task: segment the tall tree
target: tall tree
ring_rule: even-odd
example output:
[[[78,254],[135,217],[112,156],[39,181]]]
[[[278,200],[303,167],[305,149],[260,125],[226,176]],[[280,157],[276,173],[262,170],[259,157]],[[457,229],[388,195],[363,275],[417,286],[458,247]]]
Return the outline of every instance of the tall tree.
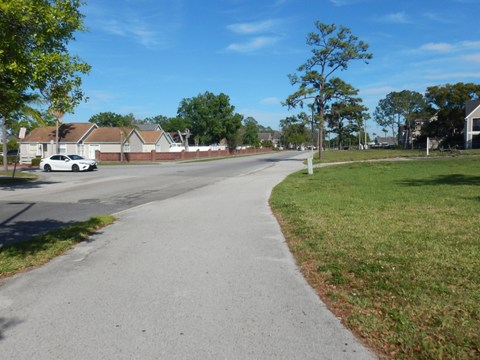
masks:
[[[234,112],[235,107],[230,104],[230,100],[228,96],[222,93],[218,95],[208,92],[204,93],[192,98],[183,99],[180,104],[177,113],[178,117],[183,118],[191,127],[190,131],[196,143],[208,144],[215,143],[219,143],[222,139],[226,139],[230,147],[233,147],[236,137],[237,132],[241,126],[242,116]]]
[[[72,56],[67,53],[62,53],[54,52],[47,54],[43,54],[42,60],[38,66],[41,72],[51,74],[48,78],[40,77],[35,83],[35,87],[39,89],[45,100],[48,105],[48,110],[56,119],[56,152],[59,152],[59,146],[58,129],[65,113],[71,113],[74,109],[82,100],[86,100],[84,93],[81,88],[82,80],[81,75],[88,74],[91,68],[88,64],[76,56]]]
[[[47,54],[57,53],[64,54],[68,53],[68,43],[74,39],[74,32],[83,30],[83,16],[79,11],[82,0],[1,0],[0,5],[0,114],[2,120],[2,128],[4,145],[6,149],[6,136],[8,129],[7,124],[9,116],[23,106],[25,97],[30,89],[35,88],[38,82],[52,77],[51,71],[45,71],[42,67],[42,62]],[[6,168],[6,158],[4,162]]]
[[[252,117],[248,117],[244,120],[243,129],[244,127],[243,139],[243,143],[247,145],[252,145],[250,146],[258,147],[260,144],[260,138],[258,132],[259,132],[258,125],[257,121]]]
[[[102,112],[92,116],[89,120],[90,123],[94,123],[101,127],[128,127],[133,128],[135,120],[133,114],[123,115],[111,112]]]
[[[154,124],[159,124],[165,132],[174,132],[181,131],[181,133],[192,126],[184,119],[180,117],[176,117],[170,118],[163,115],[157,115],[157,116],[149,118],[144,119],[144,122]]]
[[[463,131],[465,115],[465,103],[469,100],[474,100],[480,98],[480,85],[472,83],[459,83],[440,86],[436,86],[428,87],[425,96],[427,101],[433,112],[435,112],[437,117],[437,121],[432,121],[426,125],[425,131],[427,135],[441,137],[453,143],[461,142],[463,138]]]
[[[280,121],[280,126],[282,133],[282,141],[286,146],[290,146],[297,147],[308,142],[309,138],[307,129],[308,123],[308,117],[306,113],[302,112],[302,113],[284,119]]]
[[[410,134],[416,118],[426,116],[426,101],[422,94],[414,91],[404,90],[400,92],[390,92],[385,98],[380,100],[378,105],[374,113],[374,119],[381,127],[390,128],[393,138],[397,134],[396,130],[398,130],[402,124],[406,126]],[[406,141],[404,145],[408,145]]]
[[[368,108],[362,105],[362,100],[359,98],[352,97],[349,101],[339,102],[332,104],[330,109],[330,113],[325,115],[331,132],[337,135],[338,145],[339,149],[341,149],[347,139],[351,139],[354,133],[360,133],[362,128],[364,119],[369,116],[367,115]]]
[[[318,116],[320,136],[319,153],[319,158],[322,160],[324,120],[325,110],[329,102],[336,98],[336,83],[333,78],[333,74],[337,71],[342,71],[347,69],[350,62],[354,60],[362,60],[368,63],[368,60],[372,58],[372,54],[368,53],[368,45],[351,34],[351,30],[348,27],[325,24],[318,21],[314,23],[318,32],[314,33],[310,33],[307,37],[307,45],[312,46],[312,56],[302,65],[296,70],[302,75],[294,74],[290,74],[289,78],[292,85],[298,85],[299,89],[288,97],[284,104],[291,108],[298,106],[303,107],[304,103],[309,103],[315,106]]]

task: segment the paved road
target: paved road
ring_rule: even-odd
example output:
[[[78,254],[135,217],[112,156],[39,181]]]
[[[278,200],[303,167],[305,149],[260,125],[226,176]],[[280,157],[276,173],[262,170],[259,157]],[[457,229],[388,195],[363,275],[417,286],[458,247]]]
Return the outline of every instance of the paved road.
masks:
[[[286,174],[303,167],[301,161],[289,160],[272,163],[255,171],[221,180],[169,198],[154,201],[120,212],[116,223],[65,255],[38,269],[15,277],[0,286],[0,355],[6,359],[371,359],[375,356],[364,348],[325,307],[297,270],[277,223],[271,213],[267,202],[272,186],[282,180]]]
[[[230,177],[255,171],[268,167],[273,163],[292,157],[292,151],[249,157],[242,157],[219,161],[186,163],[162,163],[158,165],[130,166],[101,166],[99,171],[79,173],[63,172],[48,173],[37,171],[41,180],[21,186],[0,186],[0,246],[25,239],[42,233],[53,228],[64,226],[76,221],[83,221],[94,215],[109,214],[156,200],[163,200],[215,182]]]

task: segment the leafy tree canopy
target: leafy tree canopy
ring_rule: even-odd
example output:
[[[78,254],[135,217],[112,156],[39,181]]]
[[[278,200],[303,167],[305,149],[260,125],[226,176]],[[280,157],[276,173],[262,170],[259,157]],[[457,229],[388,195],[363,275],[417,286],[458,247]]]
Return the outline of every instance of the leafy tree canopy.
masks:
[[[360,132],[362,128],[365,119],[369,118],[368,110],[369,109],[362,104],[362,99],[355,96],[358,94],[358,90],[353,88],[349,84],[345,84],[344,88],[345,98],[340,102],[333,103],[329,108],[330,112],[326,116],[327,121],[330,132],[337,135],[336,139],[340,148],[346,140],[352,138],[354,134]]]
[[[134,122],[135,122],[135,118],[133,114],[123,115],[111,112],[101,112],[91,117],[89,120],[90,123],[94,123],[101,127],[131,127],[131,128],[135,127]]]
[[[157,115],[157,116],[150,118],[143,119],[145,123],[159,124],[165,132],[174,132],[181,131],[181,133],[192,126],[184,119],[180,117],[175,117],[171,118],[161,115]]]
[[[218,95],[208,92],[204,93],[192,98],[183,99],[180,104],[177,113],[178,117],[183,118],[186,123],[191,125],[190,131],[196,143],[206,144],[219,143],[222,139],[226,139],[230,147],[233,147],[236,139],[236,135],[242,123],[243,116],[234,112],[235,107],[230,104],[230,100],[228,96],[222,93]]]
[[[244,121],[243,143],[246,145],[250,145],[252,146],[259,147],[260,145],[260,141],[258,124],[256,120],[252,117],[247,117]]]
[[[381,127],[390,128],[392,132],[392,136],[396,136],[396,131],[400,125],[410,125],[415,119],[417,117],[428,116],[425,114],[426,108],[426,101],[422,94],[414,91],[404,90],[400,92],[390,92],[385,98],[380,100],[378,105],[374,113],[374,119]]]
[[[307,129],[308,119],[308,115],[303,112],[298,115],[286,118],[280,121],[280,125],[282,133],[282,142],[286,145],[292,145],[296,147],[308,142],[309,138]]]
[[[3,143],[7,143],[6,135],[8,131],[9,118],[15,112],[24,108],[26,98],[29,90],[45,90],[48,86],[42,87],[41,84],[51,84],[65,68],[60,67],[58,72],[56,66],[55,54],[68,59],[70,63],[80,64],[79,60],[68,57],[68,43],[74,39],[74,32],[83,30],[83,15],[78,11],[83,1],[79,0],[1,0],[0,5],[0,114],[2,121]],[[64,99],[70,88],[64,86],[61,97]],[[56,89],[55,95],[48,100],[60,99]],[[73,81],[73,89],[78,82]],[[67,75],[65,80],[71,80]],[[4,161],[6,168],[6,159]]]
[[[465,114],[465,103],[470,100],[474,100],[480,98],[480,85],[472,83],[461,83],[449,84],[438,86],[432,86],[427,88],[425,97],[428,104],[437,117],[437,121],[433,121],[426,125],[425,134],[429,136],[436,136],[457,141],[461,141],[464,124]]]

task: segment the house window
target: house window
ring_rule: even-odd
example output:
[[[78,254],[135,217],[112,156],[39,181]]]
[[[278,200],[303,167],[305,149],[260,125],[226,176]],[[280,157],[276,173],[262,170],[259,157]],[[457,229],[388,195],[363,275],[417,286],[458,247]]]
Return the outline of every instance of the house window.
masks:
[[[130,144],[127,142],[125,142],[123,147],[123,151],[126,152],[130,152]]]
[[[472,131],[480,131],[480,118],[474,118],[472,121]]]

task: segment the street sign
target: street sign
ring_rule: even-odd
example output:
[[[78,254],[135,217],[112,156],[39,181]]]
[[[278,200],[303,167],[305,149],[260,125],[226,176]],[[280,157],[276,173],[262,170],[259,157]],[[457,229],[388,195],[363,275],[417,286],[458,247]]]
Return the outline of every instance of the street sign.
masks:
[[[19,135],[19,139],[22,139],[22,141],[25,137],[26,133],[26,129],[25,127],[21,127],[20,130]]]

